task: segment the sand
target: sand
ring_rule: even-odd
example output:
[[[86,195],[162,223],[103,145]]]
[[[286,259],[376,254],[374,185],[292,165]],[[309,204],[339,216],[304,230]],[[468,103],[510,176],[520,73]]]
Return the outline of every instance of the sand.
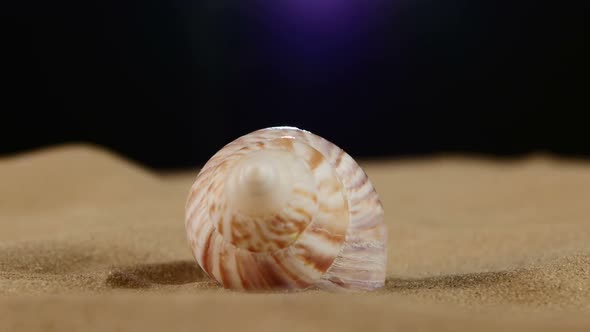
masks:
[[[372,294],[332,294],[314,291],[291,294],[247,294],[220,289],[201,272],[192,258],[184,232],[184,202],[198,169],[163,174],[154,172],[99,147],[88,145],[64,145],[0,158],[0,331],[221,331],[234,330],[273,331],[491,331],[498,330],[531,331],[554,331],[557,327],[569,331],[590,331],[590,162],[557,159],[542,154],[515,160],[494,160],[474,157],[440,156],[410,160],[360,161],[381,195],[390,232],[388,279],[385,289]]]

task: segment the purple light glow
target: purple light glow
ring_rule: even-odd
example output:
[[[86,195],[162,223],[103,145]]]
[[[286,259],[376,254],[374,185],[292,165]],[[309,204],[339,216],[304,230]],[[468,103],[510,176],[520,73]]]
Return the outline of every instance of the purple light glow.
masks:
[[[351,71],[362,66],[362,57],[366,55],[370,45],[372,24],[378,21],[378,6],[375,1],[357,0],[273,0],[264,4],[270,15],[266,18],[273,36],[272,48],[277,52],[275,60],[282,69],[283,73],[294,78],[302,75],[313,76],[316,80],[319,75],[328,75],[340,71]]]
[[[301,27],[307,26],[307,28],[323,30],[349,29],[362,26],[367,24],[366,20],[371,18],[366,16],[373,6],[368,1],[356,0],[277,0],[270,6],[275,6],[276,13],[289,24]]]
[[[322,21],[327,24],[332,23],[349,15],[354,11],[355,2],[348,0],[285,0],[276,2],[283,6],[286,11],[290,12],[290,15],[295,19],[306,21],[308,20],[322,22]]]

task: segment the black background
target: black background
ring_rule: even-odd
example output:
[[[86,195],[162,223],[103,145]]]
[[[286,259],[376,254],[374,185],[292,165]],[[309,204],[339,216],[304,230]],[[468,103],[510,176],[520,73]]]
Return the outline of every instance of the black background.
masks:
[[[578,157],[590,156],[589,120],[590,114],[586,14],[581,5],[557,2],[466,0],[450,2],[426,0],[383,2],[363,31],[321,35],[311,26],[301,36],[286,28],[277,33],[280,19],[274,20],[264,1],[175,0],[141,1],[24,1],[2,5],[1,114],[0,155],[66,142],[90,142],[107,147],[154,168],[190,167],[206,161],[216,150],[238,136],[263,127],[278,125],[298,126],[330,139],[356,157],[398,157],[450,152],[514,157],[539,151]],[[320,47],[323,52],[312,54],[307,51]]]

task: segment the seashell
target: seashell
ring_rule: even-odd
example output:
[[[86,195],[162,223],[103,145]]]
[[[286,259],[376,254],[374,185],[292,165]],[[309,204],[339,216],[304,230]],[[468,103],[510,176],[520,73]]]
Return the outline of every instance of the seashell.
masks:
[[[194,258],[207,275],[227,289],[248,291],[320,289],[330,291],[348,290],[355,291],[371,291],[384,287],[387,256],[387,231],[383,220],[384,211],[378,195],[366,174],[350,155],[329,141],[308,131],[293,127],[272,127],[258,130],[240,137],[225,146],[210,158],[198,174],[187,199],[185,226]]]

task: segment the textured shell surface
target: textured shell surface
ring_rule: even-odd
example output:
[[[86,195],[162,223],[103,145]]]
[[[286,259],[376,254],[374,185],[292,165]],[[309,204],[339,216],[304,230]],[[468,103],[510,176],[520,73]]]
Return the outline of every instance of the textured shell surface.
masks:
[[[206,274],[228,290],[297,290],[308,289],[370,291],[384,287],[387,258],[387,231],[384,221],[384,211],[377,192],[366,174],[351,156],[333,143],[308,131],[293,127],[272,127],[258,130],[240,137],[223,147],[203,166],[190,190],[186,203],[185,227],[194,258]]]

